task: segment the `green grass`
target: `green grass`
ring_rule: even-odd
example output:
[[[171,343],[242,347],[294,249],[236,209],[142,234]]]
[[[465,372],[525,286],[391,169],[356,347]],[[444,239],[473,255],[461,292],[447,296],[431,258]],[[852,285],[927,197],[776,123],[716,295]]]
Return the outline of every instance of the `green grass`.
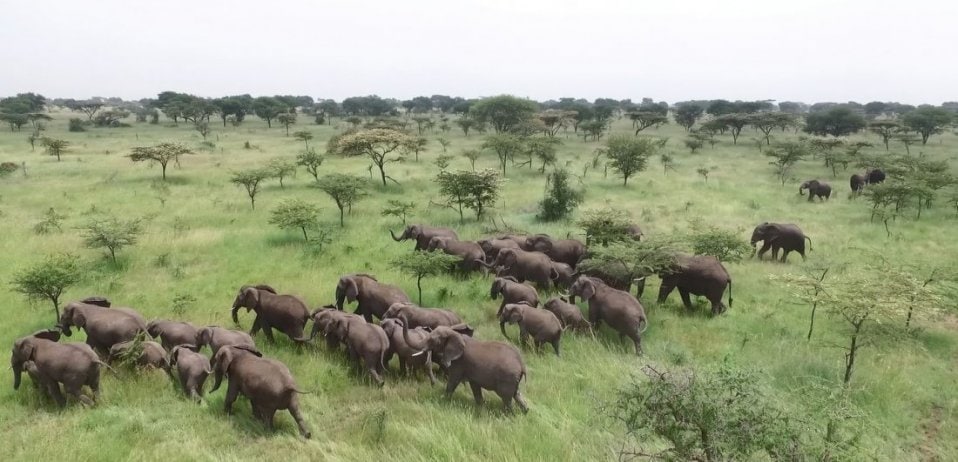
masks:
[[[277,416],[277,431],[269,434],[251,418],[247,401],[240,400],[231,419],[222,412],[223,390],[213,393],[199,406],[180,396],[161,372],[104,374],[102,404],[89,410],[72,403],[64,412],[39,399],[31,387],[0,389],[0,432],[6,460],[39,460],[69,455],[76,460],[206,460],[289,459],[366,460],[391,457],[397,460],[588,460],[615,459],[624,431],[600,410],[644,364],[701,365],[726,361],[763,370],[770,394],[800,416],[812,412],[807,390],[822,384],[833,388],[841,385],[842,351],[826,345],[842,341],[839,322],[822,315],[812,342],[805,341],[808,311],[768,278],[825,260],[853,265],[868,261],[871,251],[928,270],[958,256],[954,210],[939,204],[916,221],[902,219],[892,224],[890,239],[881,225],[870,223],[867,204],[847,199],[847,172],[834,179],[820,161],[803,161],[783,188],[745,130],[736,147],[729,137],[692,155],[681,145],[684,131],[673,124],[647,133],[671,138],[665,149],[675,153],[677,168],[665,175],[656,159],[624,189],[619,177],[591,169],[581,180],[587,190],[582,210],[609,206],[628,211],[650,236],[686,232],[693,217],[747,235],[761,221],[797,222],[814,241],[807,264],[793,254],[788,265],[751,261],[727,265],[734,280],[735,305],[720,318],[684,314],[676,293],[662,306],[653,302],[659,283],[654,277],[643,299],[652,325],[644,337],[645,357],[635,358],[630,345],[605,329],[597,339],[567,335],[561,357],[524,351],[529,380],[521,387],[532,408],[528,416],[503,415],[496,395],[488,393],[485,407],[475,410],[468,387],[462,386],[451,400],[442,399],[442,387],[390,374],[382,390],[349,369],[341,356],[316,347],[299,350],[283,337],[274,346],[257,337],[266,354],[288,363],[301,387],[313,393],[301,398],[314,439],[302,441],[288,413]],[[380,187],[375,169],[369,183],[371,195],[356,205],[341,231],[335,206],[302,170],[281,189],[275,180],[266,183],[252,212],[244,191],[228,182],[230,171],[263,165],[272,157],[294,157],[303,143],[253,118],[238,128],[215,126],[209,137],[216,148],[201,149],[201,137],[186,124],[66,132],[67,113],[58,113],[46,133],[73,143],[62,162],[29,149],[24,132],[0,131],[0,161],[27,162],[27,178],[18,172],[0,182],[0,283],[8,288],[1,310],[0,339],[6,342],[52,324],[53,314],[48,304],[31,305],[9,289],[13,273],[54,251],[79,253],[90,269],[83,282],[66,293],[67,300],[100,293],[149,317],[175,317],[171,301],[186,293],[197,299],[181,318],[200,324],[231,325],[228,313],[236,289],[243,284],[264,282],[304,297],[312,307],[332,302],[339,275],[367,271],[416,295],[415,280],[398,274],[387,262],[411,250],[413,243],[393,243],[386,230],[401,228],[397,219],[379,215],[388,199],[414,200],[421,204],[409,221],[456,227],[464,240],[490,234],[489,223],[459,222],[457,212],[428,204],[436,195],[434,159],[443,152],[435,137],[451,139],[452,169],[470,167],[458,153],[482,143],[479,134],[435,133],[420,161],[389,165],[387,173],[402,184]],[[926,445],[943,460],[958,459],[956,324],[925,320],[912,339],[864,349],[852,385],[852,400],[867,413],[860,459],[921,461],[920,446]],[[424,279],[424,304],[453,308],[478,329],[478,338],[502,340],[493,316],[499,303],[488,298],[490,280],[477,276],[464,280],[448,277]],[[536,204],[544,192],[544,176],[534,169],[510,168],[496,215],[514,228],[560,236],[580,234],[572,223],[537,223]],[[142,242],[121,251],[117,268],[100,252],[84,248],[77,227],[102,213],[148,218]],[[290,196],[320,204],[324,224],[336,229],[333,243],[321,254],[308,253],[296,231],[282,231],[266,223],[271,209]],[[161,171],[125,158],[132,146],[178,140],[196,148],[197,154],[182,159],[182,167],[168,170],[171,195],[163,207],[152,187]],[[558,163],[580,176],[599,144],[563,136]],[[836,193],[828,204],[808,203],[796,194],[799,181],[817,177],[830,181]],[[957,137],[946,133],[915,149],[935,158],[949,158],[954,168]],[[365,159],[328,158],[320,170],[369,176]],[[63,232],[37,236],[32,229],[50,206],[66,216]],[[302,124],[294,130],[310,130],[316,137],[310,144],[321,151],[335,127]],[[941,407],[941,424],[933,439],[925,442],[925,426],[934,406]],[[697,167],[719,166],[706,183],[696,172]],[[490,152],[476,167],[496,168],[496,156]],[[616,122],[615,132],[630,133],[628,120]],[[240,316],[241,328],[249,329],[252,318],[245,313]]]

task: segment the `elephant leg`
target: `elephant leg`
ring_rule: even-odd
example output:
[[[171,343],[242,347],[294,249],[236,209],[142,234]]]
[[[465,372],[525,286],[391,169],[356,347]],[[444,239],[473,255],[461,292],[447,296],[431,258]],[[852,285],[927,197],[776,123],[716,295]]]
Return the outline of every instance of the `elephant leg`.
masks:
[[[727,308],[721,300],[721,294],[716,298],[711,299],[712,306],[711,311],[713,316],[716,316],[725,312]]]
[[[644,277],[637,281],[636,286],[636,297],[637,299],[641,297],[643,295],[645,287],[646,282],[646,278]]]
[[[663,303],[674,289],[675,287],[674,282],[669,279],[663,279],[660,289],[658,297],[657,303]]]
[[[757,253],[758,258],[760,261],[763,260],[764,254],[768,252],[768,251],[772,246],[770,245],[772,244],[767,241],[763,241],[763,245],[759,250]],[[773,258],[775,255],[775,253],[773,253]]]
[[[557,356],[557,357],[561,356],[560,353],[560,338],[557,338],[549,343],[553,344],[552,345],[554,349]]]
[[[504,296],[502,301],[498,310],[497,309],[496,317],[498,318],[500,317],[506,303]]]
[[[461,372],[455,372],[455,373],[447,371],[448,375],[447,383],[445,391],[445,396],[448,397],[452,395],[458,387],[462,380],[462,376]]]
[[[93,406],[95,404],[89,397],[85,396],[82,392],[82,384],[68,384],[64,384],[65,391],[74,397],[78,400],[85,405],[89,406]]]
[[[377,384],[381,386],[384,385],[384,380],[382,376],[378,370],[379,364],[379,355],[367,355],[364,359],[365,364],[369,374]]]
[[[524,399],[521,393],[517,390],[514,397],[516,402],[523,413],[524,414],[528,413],[529,408]]]
[[[274,422],[276,410],[275,408],[264,408],[262,411],[262,417],[269,431],[274,431]]]
[[[89,377],[86,383],[91,389],[94,403],[98,401],[100,396],[99,384],[100,380],[100,375],[98,371],[90,373]]]
[[[407,370],[406,363],[405,359],[401,356],[398,357],[399,369],[400,375],[407,376],[409,371]]]
[[[469,382],[474,398],[475,402],[477,406],[482,406],[483,402],[482,389],[477,383],[471,381]]]
[[[264,323],[263,330],[264,334],[266,337],[268,342],[272,344],[275,343],[275,339],[273,335],[273,330],[272,326],[269,325]]]
[[[306,428],[305,422],[301,414],[299,409],[298,400],[294,397],[288,408],[290,413],[297,425],[300,433],[304,438],[309,439],[311,435],[310,431]]]
[[[258,314],[257,315],[254,319],[254,321],[250,330],[249,334],[251,337],[255,337],[256,335],[263,326],[263,323]]]
[[[227,393],[224,402],[224,409],[227,415],[231,415],[232,411],[232,407],[239,394],[239,387],[235,380],[230,379],[228,382]]]
[[[789,254],[791,250],[787,248],[783,248],[783,251],[781,259],[781,263],[786,263],[788,252]]]
[[[66,406],[66,401],[61,391],[58,383],[54,381],[50,381],[49,385],[47,388],[50,395],[61,409]]]
[[[688,290],[684,288],[679,287],[678,289],[683,303],[686,308],[690,310],[693,309],[692,302],[691,304],[690,294]]]

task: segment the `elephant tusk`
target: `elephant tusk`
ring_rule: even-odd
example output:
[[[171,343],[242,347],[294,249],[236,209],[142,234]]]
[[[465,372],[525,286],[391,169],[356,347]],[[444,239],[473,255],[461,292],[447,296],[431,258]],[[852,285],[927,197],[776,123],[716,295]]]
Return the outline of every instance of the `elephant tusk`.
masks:
[[[415,353],[410,356],[416,357],[414,356],[419,356],[427,352],[427,350],[422,350],[420,351]]]

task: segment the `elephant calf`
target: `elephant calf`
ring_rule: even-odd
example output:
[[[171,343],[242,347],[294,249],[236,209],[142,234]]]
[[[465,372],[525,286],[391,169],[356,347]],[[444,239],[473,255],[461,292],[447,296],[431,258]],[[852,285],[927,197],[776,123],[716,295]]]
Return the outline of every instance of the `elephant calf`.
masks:
[[[490,296],[494,300],[501,295],[502,301],[496,315],[497,317],[501,316],[502,311],[506,304],[511,304],[525,302],[530,306],[535,307],[539,305],[538,293],[534,287],[521,283],[511,276],[495,278],[490,289]]]
[[[589,321],[594,329],[598,329],[603,320],[622,336],[627,336],[633,341],[636,355],[641,355],[641,335],[648,326],[648,321],[642,305],[638,300],[629,293],[609,287],[599,279],[581,276],[570,290],[570,302],[578,295],[588,302],[589,310]]]
[[[67,404],[60,388],[61,382],[66,392],[85,404],[93,405],[99,397],[100,366],[108,366],[100,360],[92,348],[88,344],[76,342],[58,344],[61,332],[54,330],[44,330],[16,340],[12,348],[11,365],[14,375],[14,390],[20,387],[22,371],[26,370],[38,388],[51,396],[61,408]],[[92,400],[82,393],[82,386],[88,386],[94,395]]]
[[[830,198],[832,188],[829,184],[818,180],[810,180],[803,182],[800,186],[799,191],[800,195],[804,195],[805,190],[809,191],[808,201],[812,202],[815,197],[818,197],[822,202]]]
[[[785,264],[788,253],[795,251],[799,253],[805,261],[806,257],[805,252],[805,241],[807,240],[811,248],[811,240],[802,231],[797,225],[788,223],[776,223],[764,222],[754,228],[750,242],[753,247],[759,242],[763,242],[763,246],[757,251],[757,255],[760,261],[766,252],[771,248],[773,259],[777,259],[779,249],[784,250],[780,261]]]
[[[183,392],[195,400],[200,400],[203,395],[205,382],[212,370],[209,359],[203,354],[198,352],[199,347],[189,344],[184,344],[174,347],[170,354],[171,377],[172,375],[172,369],[175,369],[178,380]]]
[[[162,345],[165,349],[170,350],[178,345],[185,344],[194,344],[196,340],[197,329],[192,323],[159,319],[152,321],[147,324],[147,331],[149,335],[155,339],[159,338]]]
[[[387,364],[394,354],[398,357],[400,373],[405,374],[413,368],[422,369],[427,373],[431,384],[435,384],[436,380],[432,370],[432,354],[428,353],[425,355],[413,356],[419,350],[407,344],[403,337],[403,329],[405,325],[402,319],[388,318],[383,320],[380,326],[386,334],[389,341],[389,349],[383,362]],[[415,342],[424,342],[430,331],[420,326],[410,330],[409,335]]]
[[[565,299],[560,297],[554,297],[543,304],[543,309],[550,311],[558,318],[564,329],[571,328],[583,331],[591,331],[591,326],[588,321],[584,318],[581,311],[578,306],[570,303]]]
[[[335,349],[346,340],[339,337],[331,328],[335,321],[346,318],[353,318],[365,321],[363,317],[358,315],[337,310],[335,306],[329,305],[314,311],[311,316],[313,320],[313,327],[311,331],[310,340],[311,342],[318,334],[322,334],[326,340],[327,347],[331,349]]]
[[[264,423],[269,430],[273,430],[273,420],[277,410],[288,409],[297,424],[300,434],[305,438],[310,438],[311,434],[307,428],[299,409],[298,394],[306,392],[300,390],[287,366],[276,360],[263,358],[261,353],[254,348],[243,346],[226,346],[217,351],[212,361],[215,380],[211,392],[216,391],[220,386],[224,375],[228,377],[228,387],[224,403],[225,410],[228,415],[232,413],[232,405],[241,393],[250,400],[253,415]]]
[[[130,351],[135,345],[136,341],[129,341],[114,345],[110,348],[109,361],[115,361],[125,359],[139,367],[155,368],[169,371],[170,366],[166,351],[159,343],[151,341],[144,341],[139,343],[140,351],[137,353]],[[135,354],[136,358],[127,358],[131,354]]]
[[[384,384],[383,374],[385,367],[385,357],[390,345],[386,334],[380,326],[372,323],[368,323],[361,319],[353,318],[341,318],[332,322],[330,328],[338,337],[343,339],[348,348],[351,357],[357,358],[369,373],[370,377],[380,385]]]
[[[518,324],[520,331],[519,341],[520,345],[525,344],[527,338],[531,336],[536,350],[540,349],[542,344],[547,342],[552,345],[557,356],[560,356],[560,342],[563,329],[559,320],[551,311],[536,309],[524,303],[517,304],[507,304],[502,311],[499,324],[502,335],[508,339],[505,329],[505,323]]]
[[[404,317],[407,321],[410,328],[414,329],[418,327],[423,327],[433,329],[441,325],[452,326],[463,323],[461,318],[455,313],[450,310],[435,308],[425,308],[417,306],[411,303],[396,303],[391,305],[384,315],[384,319]]]
[[[222,348],[226,346],[244,346],[255,349],[256,347],[255,343],[251,336],[245,332],[227,329],[216,326],[208,326],[198,330],[194,344],[199,348],[209,344],[213,356]]]

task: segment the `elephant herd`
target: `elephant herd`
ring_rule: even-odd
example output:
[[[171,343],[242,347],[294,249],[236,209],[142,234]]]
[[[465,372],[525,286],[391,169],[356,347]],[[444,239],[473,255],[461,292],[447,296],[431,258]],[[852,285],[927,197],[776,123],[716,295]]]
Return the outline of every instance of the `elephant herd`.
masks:
[[[853,195],[859,194],[863,191],[865,186],[871,184],[879,184],[885,181],[886,175],[884,171],[878,168],[869,168],[863,173],[856,173],[852,175],[849,180],[850,189]],[[798,194],[803,195],[808,190],[808,201],[811,202],[817,197],[822,201],[829,199],[832,193],[832,188],[828,183],[816,179],[803,182],[800,186]]]
[[[66,304],[54,329],[43,330],[15,341],[11,361],[17,389],[25,370],[38,390],[63,406],[66,402],[61,390],[90,406],[99,398],[100,372],[118,362],[161,369],[193,400],[202,400],[206,378],[215,376],[211,392],[219,389],[225,375],[228,381],[224,408],[228,415],[240,394],[249,399],[254,416],[271,429],[276,410],[289,410],[303,437],[311,436],[299,409],[298,395],[304,393],[285,364],[262,355],[254,339],[260,331],[269,343],[274,343],[274,329],[301,346],[321,336],[330,352],[342,348],[346,360],[380,386],[386,381],[388,363],[396,356],[400,374],[423,374],[436,383],[435,363],[446,378],[445,395],[452,395],[461,383],[468,382],[477,406],[483,402],[482,390],[492,391],[500,397],[506,410],[511,410],[513,402],[525,413],[529,408],[518,387],[528,373],[519,349],[510,342],[479,339],[467,320],[453,310],[417,306],[403,290],[365,273],[341,275],[335,286],[335,303],[311,310],[301,297],[283,294],[266,284],[240,286],[229,313],[237,325],[241,308],[255,313],[249,333],[217,326],[199,327],[184,321],[161,319],[149,321],[132,308],[115,307],[104,297],[92,297]],[[530,340],[537,352],[547,343],[559,357],[562,335],[567,331],[593,335],[603,325],[631,341],[637,355],[642,353],[642,334],[650,324],[639,298],[646,278],[618,281],[578,268],[588,254],[586,246],[575,239],[553,239],[545,235],[502,235],[476,241],[461,241],[452,229],[411,225],[398,237],[390,231],[395,241],[416,240],[416,251],[440,251],[460,257],[459,271],[496,272],[490,287],[490,298],[501,299],[496,315],[502,335],[509,341],[506,325],[517,325],[520,346]],[[704,296],[711,302],[713,316],[728,309],[721,299],[727,287],[731,306],[731,276],[715,257],[678,254],[674,266],[659,274],[662,281],[659,303],[677,288],[686,307],[692,308],[690,295]],[[758,258],[771,248],[774,258],[782,250],[782,262],[791,250],[805,256],[805,236],[796,225],[763,223],[754,230],[751,243],[764,242]],[[60,342],[62,334],[69,337],[76,328],[86,333],[86,342]],[[565,292],[542,301],[539,294],[544,291]],[[578,297],[588,305],[585,315],[576,303]],[[637,296],[629,292],[631,282],[638,282]],[[356,304],[353,313],[344,311],[346,304]],[[85,386],[93,393],[89,397],[82,391]],[[201,351],[208,346],[209,356]]]

